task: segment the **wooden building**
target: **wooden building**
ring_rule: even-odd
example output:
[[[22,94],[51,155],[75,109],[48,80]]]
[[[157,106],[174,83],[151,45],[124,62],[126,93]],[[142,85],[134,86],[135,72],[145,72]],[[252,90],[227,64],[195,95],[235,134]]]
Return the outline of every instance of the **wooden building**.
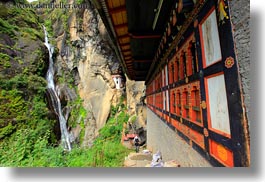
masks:
[[[124,80],[122,76],[118,74],[113,74],[112,77],[115,84],[116,89],[118,89],[118,90],[124,87]]]
[[[236,29],[249,29],[240,24],[248,24],[249,12],[249,2],[244,1],[247,5],[245,12],[238,15],[242,22],[235,21],[238,26],[233,25],[233,12],[237,11],[240,5],[224,0],[99,0],[93,2],[102,18],[114,43],[116,52],[122,64],[124,73],[132,80],[145,81],[146,87],[146,96],[148,109],[147,120],[147,146],[154,150],[160,150],[169,159],[177,159],[186,166],[224,166],[229,167],[250,166],[250,141],[248,129],[249,125],[245,103],[247,96],[242,83],[240,68],[240,53],[236,48],[240,43],[235,37]],[[245,46],[245,51],[250,48]],[[249,59],[243,61],[249,62]]]

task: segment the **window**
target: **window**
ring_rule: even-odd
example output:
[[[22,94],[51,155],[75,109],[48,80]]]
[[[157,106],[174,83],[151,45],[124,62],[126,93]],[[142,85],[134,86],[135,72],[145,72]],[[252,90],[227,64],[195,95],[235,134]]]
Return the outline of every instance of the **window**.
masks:
[[[196,87],[194,86],[191,93],[192,101],[191,100],[192,106],[192,118],[191,118],[192,120],[197,122],[201,122],[201,117],[200,102],[200,90]]]
[[[175,73],[174,77],[175,75],[175,80],[178,81],[179,79],[179,61],[176,57],[175,65],[176,65]]]
[[[191,47],[192,59],[192,69],[193,73],[194,73],[198,72],[199,68],[198,70],[198,64],[197,60],[196,53],[195,43],[192,43]]]
[[[187,51],[187,61],[186,70],[187,76],[189,76],[193,74],[192,63],[192,43],[190,43]]]
[[[190,118],[189,113],[189,94],[187,90],[186,89],[183,93],[183,107],[184,105],[183,110],[183,117]]]
[[[182,55],[183,55],[183,62],[182,60],[183,64],[183,68],[182,66],[183,72],[183,78],[187,76],[187,71],[186,70],[187,66],[187,62],[185,61],[187,61],[186,54],[184,51]]]
[[[174,78],[175,72],[174,68],[174,64],[172,62],[171,67],[171,72],[172,70],[171,75],[172,83],[176,82],[175,81]]]
[[[218,28],[218,22],[216,16],[216,11],[214,8],[211,12],[211,13],[202,23],[199,27],[200,33],[202,35],[201,38],[202,49],[203,65],[204,68],[209,66],[222,59],[220,43]]]
[[[175,112],[179,115],[182,115],[181,110],[181,95],[179,91],[177,93],[176,100],[177,106],[176,104],[177,108],[177,112]]]
[[[173,93],[173,97],[172,104],[173,107],[171,108],[173,108],[172,113],[175,113],[176,111],[176,95],[177,94]]]
[[[183,51],[180,57],[180,58],[179,72],[181,73],[179,73],[180,75],[179,74],[180,80],[184,79],[185,75],[185,64],[186,60],[184,52]]]

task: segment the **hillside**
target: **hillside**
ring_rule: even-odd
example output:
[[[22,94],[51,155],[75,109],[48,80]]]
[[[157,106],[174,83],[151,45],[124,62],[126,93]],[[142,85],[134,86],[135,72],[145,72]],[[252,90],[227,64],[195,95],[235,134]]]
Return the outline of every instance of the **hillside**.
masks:
[[[110,167],[118,167],[123,165],[123,158],[131,151],[121,145],[122,125],[134,117],[136,128],[145,127],[145,109],[142,101],[145,90],[144,84],[128,80],[124,74],[116,56],[103,23],[90,1],[71,1],[54,1],[54,3],[69,5],[81,5],[72,9],[62,8],[36,7],[41,4],[49,4],[48,1],[33,2],[31,5],[24,1],[1,1],[0,24],[0,129],[0,166],[39,167],[95,167],[99,166]],[[117,74],[122,76],[126,85],[118,90],[112,77]],[[45,37],[49,45],[45,46]],[[47,31],[47,36],[44,32],[44,26]]]

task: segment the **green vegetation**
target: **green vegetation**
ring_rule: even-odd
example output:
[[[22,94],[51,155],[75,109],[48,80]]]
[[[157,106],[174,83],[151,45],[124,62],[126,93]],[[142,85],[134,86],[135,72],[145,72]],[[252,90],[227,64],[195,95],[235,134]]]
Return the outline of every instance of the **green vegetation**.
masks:
[[[133,115],[130,120],[130,121],[133,125],[136,121],[137,119],[137,116],[135,115]]]
[[[50,144],[49,139],[51,134],[49,128],[45,127],[47,125],[42,122],[37,124],[36,129],[28,128],[22,128],[15,133],[7,140],[1,144],[0,153],[0,166],[10,166],[14,167],[18,166],[29,167],[121,167],[123,164],[124,157],[129,154],[130,150],[124,147],[120,142],[123,122],[127,122],[129,117],[123,108],[119,113],[116,113],[116,117],[111,117],[103,128],[99,131],[99,135],[91,148],[80,148],[76,145],[71,152],[66,152],[60,147],[55,147]],[[35,116],[39,116],[41,113],[35,113]]]
[[[10,67],[10,56],[6,54],[0,52],[0,67],[1,65],[5,67],[3,68],[6,68]]]
[[[43,97],[44,93],[40,94],[36,93],[29,100],[25,99],[25,92],[20,91],[16,88],[12,88],[14,89],[8,90],[1,89],[0,98],[0,113],[1,117],[0,122],[0,142],[1,146],[0,151],[0,166],[23,166],[27,163],[24,162],[34,153],[36,146],[39,146],[44,140],[48,141],[48,139],[51,141],[53,137],[51,131],[55,122],[56,121],[49,120],[47,117],[48,110],[45,102]],[[23,81],[20,80],[16,82],[17,86],[23,85]],[[15,87],[14,84],[11,85]]]
[[[64,8],[66,9],[54,8],[56,9],[46,8],[44,9],[43,10],[43,15],[41,16],[45,17],[44,20],[44,24],[50,36],[51,34],[51,36],[58,30],[54,30],[53,27],[53,25],[57,24],[61,25],[62,23],[64,30],[64,31],[69,32],[68,20],[70,16],[72,10],[70,9],[71,10]],[[41,0],[40,3],[49,4],[50,2],[46,0]],[[67,0],[61,0],[60,3],[66,4],[68,3]]]
[[[0,98],[0,166],[25,166],[29,157],[36,151],[36,147],[44,144],[40,142],[48,142],[51,146],[59,144],[52,130],[54,130],[55,120],[48,117],[49,113],[45,96],[47,82],[43,76],[46,72],[45,54],[40,46],[34,47],[36,42],[43,43],[44,37],[36,13],[29,9],[20,9],[14,6],[10,7],[0,4],[1,11],[0,16]],[[21,3],[25,1],[18,1]]]
[[[40,32],[33,28],[25,27],[27,28],[24,28],[20,31],[22,31],[22,36],[25,37],[29,36],[34,40],[38,39],[37,38],[41,39],[42,37],[42,32]]]
[[[47,31],[49,35],[53,35],[52,24],[52,23],[51,19],[48,19],[44,21],[44,26],[45,26]]]
[[[122,167],[124,161],[124,157],[129,154],[130,150],[124,147],[121,143],[121,137],[122,127],[123,123],[127,121],[129,117],[124,110],[123,110],[116,114],[117,117],[110,117],[106,125],[99,131],[99,135],[95,141],[93,147],[89,149],[85,149],[75,148],[70,153],[64,154],[65,158],[65,165],[69,167]]]
[[[41,39],[45,38],[42,31],[37,31],[36,29],[41,27],[40,21],[38,17],[34,11],[32,9],[28,8],[19,8],[15,6],[9,7],[4,6],[6,5],[0,4],[1,13],[0,14],[0,33],[6,34],[15,39],[16,39],[20,36],[25,36],[29,35],[34,41],[37,37]]]
[[[76,100],[68,102],[67,106],[72,108],[70,115],[70,117],[68,121],[69,126],[74,127],[72,128],[76,127],[77,124],[80,123],[81,128],[84,129],[84,121],[87,115],[87,112],[83,106],[83,101],[79,96]]]
[[[0,33],[2,33],[12,36],[10,37],[14,37],[15,35],[15,31],[18,31],[19,28],[17,26],[11,25],[7,22],[9,21],[6,21],[1,18],[0,19],[0,24],[1,30],[0,28]]]
[[[61,24],[68,35],[68,19],[71,12],[64,10],[57,9],[53,10],[45,9],[45,21],[41,20],[32,9],[26,9],[14,7],[10,7],[0,4],[0,94],[0,167],[103,167],[122,167],[124,158],[130,151],[121,144],[121,136],[124,123],[128,121],[129,116],[126,112],[126,108],[123,103],[124,98],[121,98],[120,104],[111,107],[111,114],[105,126],[100,131],[91,148],[80,148],[84,138],[89,112],[84,108],[82,99],[78,97],[73,101],[66,101],[65,105],[71,109],[68,126],[73,128],[78,125],[81,127],[81,131],[78,144],[74,144],[73,148],[71,152],[66,152],[59,144],[58,137],[54,131],[58,124],[52,112],[48,108],[48,102],[45,96],[47,83],[44,77],[47,70],[47,56],[42,44],[44,37],[41,24],[43,21],[51,36],[55,34],[52,25],[56,24]],[[76,89],[73,77],[68,70],[62,70],[62,76],[58,78],[59,83],[67,84],[67,88]],[[14,2],[25,3],[24,0],[17,0]],[[76,3],[81,3],[84,1],[80,0]]]
[[[80,5],[80,4],[84,3],[84,0],[76,0],[76,4]]]

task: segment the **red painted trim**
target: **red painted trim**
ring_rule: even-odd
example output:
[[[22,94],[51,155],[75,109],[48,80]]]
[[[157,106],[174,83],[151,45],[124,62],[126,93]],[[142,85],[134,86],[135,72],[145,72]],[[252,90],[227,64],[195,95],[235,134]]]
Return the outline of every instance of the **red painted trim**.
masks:
[[[209,139],[209,151],[211,156],[213,157],[225,166],[230,167],[234,167],[234,155],[233,151],[232,151],[228,149],[224,146],[211,139]]]
[[[206,59],[204,45],[204,41],[203,37],[202,26],[203,24],[215,9],[215,7],[214,5],[211,9],[202,20],[199,25],[200,43],[201,42],[202,58],[203,68],[209,67],[210,66],[222,60],[222,54],[220,59],[215,61],[208,65],[206,65]],[[221,50],[221,45],[220,48]],[[217,28],[218,30],[218,27]],[[218,35],[219,37],[219,34]]]

